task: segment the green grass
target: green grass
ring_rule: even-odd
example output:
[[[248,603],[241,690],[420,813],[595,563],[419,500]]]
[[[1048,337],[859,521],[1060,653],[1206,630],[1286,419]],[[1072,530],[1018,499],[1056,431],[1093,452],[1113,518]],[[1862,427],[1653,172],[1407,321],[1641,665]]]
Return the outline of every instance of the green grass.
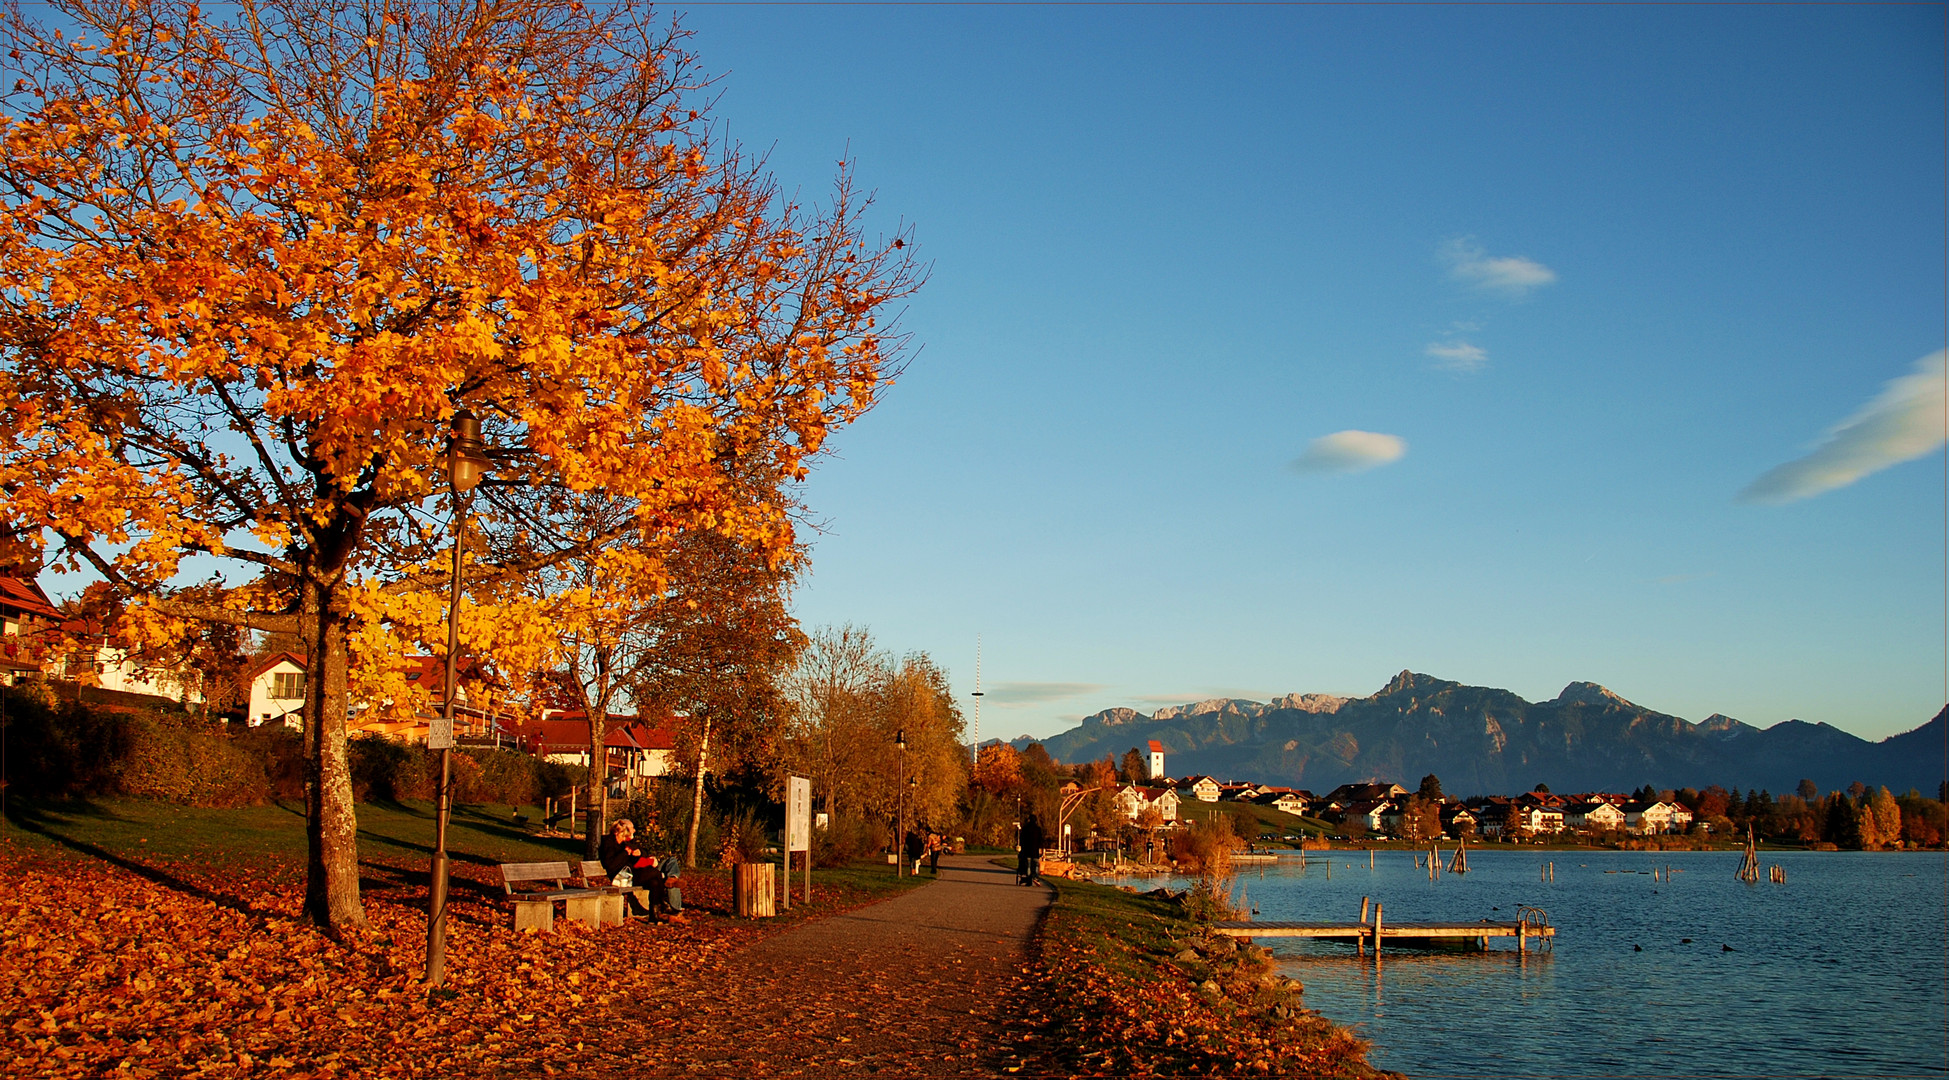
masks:
[[[1178,814],[1187,824],[1220,815],[1232,815],[1242,839],[1257,843],[1261,834],[1268,833],[1281,837],[1288,835],[1315,835],[1333,832],[1333,826],[1320,820],[1286,813],[1272,808],[1251,803],[1231,802],[1205,803],[1192,798],[1180,802]],[[1240,818],[1253,823],[1247,826]],[[1267,842],[1283,844],[1283,840]]]
[[[304,807],[293,802],[229,809],[196,808],[136,799],[52,801],[9,798],[0,821],[0,840],[23,849],[64,849],[123,858],[139,856],[213,862],[238,859],[302,862],[306,853]],[[532,824],[518,826],[505,806],[463,804],[455,808],[449,823],[447,848],[454,862],[482,864],[579,858],[584,848],[582,839],[535,837],[532,832],[541,812],[534,807],[522,808]],[[410,859],[430,856],[434,845],[435,822],[431,803],[412,800],[400,804],[366,803],[356,807],[362,854]]]

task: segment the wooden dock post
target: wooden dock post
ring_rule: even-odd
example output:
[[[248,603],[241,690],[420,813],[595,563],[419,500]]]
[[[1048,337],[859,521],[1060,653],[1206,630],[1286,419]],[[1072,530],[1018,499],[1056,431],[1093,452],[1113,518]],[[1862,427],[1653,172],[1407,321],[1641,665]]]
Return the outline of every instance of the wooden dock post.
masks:
[[[1384,906],[1380,903],[1375,903],[1373,917],[1373,944],[1374,958],[1378,964],[1381,954],[1382,911]]]
[[[1375,855],[1373,849],[1369,848],[1369,868],[1373,869],[1375,865],[1374,859]]]
[[[1518,948],[1519,954],[1526,954],[1526,924],[1521,919],[1519,914],[1519,919],[1517,937]]]

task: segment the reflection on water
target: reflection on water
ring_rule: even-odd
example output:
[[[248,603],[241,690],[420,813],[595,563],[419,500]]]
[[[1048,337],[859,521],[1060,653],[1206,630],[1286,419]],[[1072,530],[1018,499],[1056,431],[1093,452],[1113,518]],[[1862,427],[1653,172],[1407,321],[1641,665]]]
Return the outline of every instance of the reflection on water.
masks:
[[[1418,1076],[1949,1076],[1949,858],[1941,853],[1780,853],[1761,859],[1785,867],[1787,884],[1738,882],[1738,853],[1531,852],[1471,848],[1472,873],[1430,881],[1409,852],[1382,852],[1371,871],[1363,854],[1337,853],[1330,881],[1319,857],[1246,870],[1239,881],[1263,921],[1357,921],[1363,895],[1385,903],[1388,923],[1513,921],[1519,903],[1544,908],[1557,928],[1554,947],[1519,955],[1510,939],[1491,939],[1487,954],[1386,948],[1378,963],[1344,943],[1266,938],[1288,974],[1304,981],[1306,1005],[1372,1039],[1374,1064]],[[1555,882],[1541,881],[1540,865],[1555,862]]]

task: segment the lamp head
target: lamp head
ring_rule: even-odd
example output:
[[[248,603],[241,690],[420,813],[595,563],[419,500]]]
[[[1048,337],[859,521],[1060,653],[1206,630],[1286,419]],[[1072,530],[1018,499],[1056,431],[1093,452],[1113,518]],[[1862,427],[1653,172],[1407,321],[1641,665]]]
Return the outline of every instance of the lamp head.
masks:
[[[904,735],[904,729],[899,729],[896,734],[896,745],[897,749],[904,751],[906,747]]]
[[[457,492],[471,491],[491,468],[491,462],[486,453],[486,445],[481,436],[481,426],[477,417],[469,410],[463,408],[455,413],[452,422],[448,459],[449,480]]]

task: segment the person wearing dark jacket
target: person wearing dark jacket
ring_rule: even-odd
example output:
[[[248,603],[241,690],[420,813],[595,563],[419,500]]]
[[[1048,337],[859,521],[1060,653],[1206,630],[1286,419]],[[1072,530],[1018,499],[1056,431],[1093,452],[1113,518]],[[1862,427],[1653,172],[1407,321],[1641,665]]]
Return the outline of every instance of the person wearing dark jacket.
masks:
[[[1033,812],[1024,815],[1019,834],[1018,877],[1022,885],[1039,885],[1040,854],[1045,840],[1041,824]]]
[[[663,893],[663,875],[656,859],[644,853],[635,840],[633,822],[625,818],[616,821],[599,846],[599,859],[612,884],[622,885],[617,876],[628,870],[629,878],[624,897],[630,915],[656,920],[656,907]],[[647,906],[638,901],[632,889],[648,889],[649,902]]]

